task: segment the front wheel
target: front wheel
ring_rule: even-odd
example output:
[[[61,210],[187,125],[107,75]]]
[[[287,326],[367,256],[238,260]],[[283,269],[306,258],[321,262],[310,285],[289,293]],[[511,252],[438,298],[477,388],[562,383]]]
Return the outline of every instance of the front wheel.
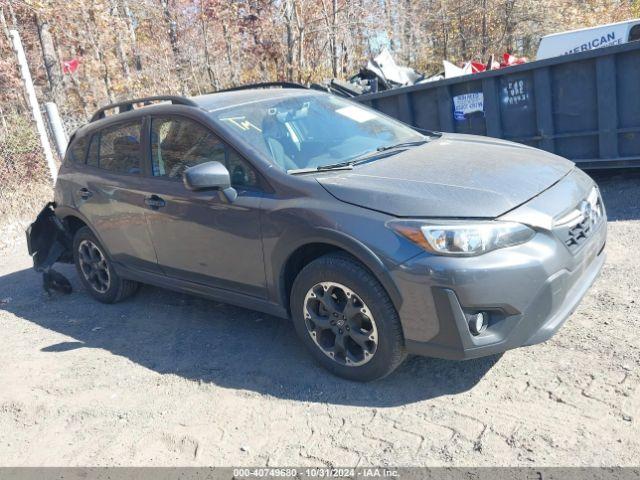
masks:
[[[331,254],[319,258],[305,266],[296,279],[293,286],[290,306],[296,331],[312,354],[323,366],[338,376],[352,380],[367,381],[383,378],[397,368],[406,356],[402,331],[398,315],[386,291],[373,275],[360,263],[348,256],[339,254]]]
[[[76,232],[74,239],[74,260],[79,277],[87,291],[97,300],[104,303],[116,303],[132,295],[137,291],[139,283],[121,278],[115,271],[106,251],[88,227],[83,227]]]

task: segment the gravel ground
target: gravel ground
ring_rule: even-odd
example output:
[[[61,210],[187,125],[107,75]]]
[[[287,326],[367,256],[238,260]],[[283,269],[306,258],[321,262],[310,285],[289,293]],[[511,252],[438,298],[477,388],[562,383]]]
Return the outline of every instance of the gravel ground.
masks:
[[[361,385],[337,379],[316,366],[300,345],[287,322],[250,311],[145,286],[134,299],[111,307],[94,302],[83,291],[71,267],[59,268],[72,279],[75,290],[71,296],[45,297],[23,246],[0,260],[0,465],[270,465],[422,465],[526,465],[638,465],[640,457],[640,256],[640,177],[625,173],[599,177],[610,217],[607,265],[575,314],[555,337],[543,344],[511,351],[501,356],[465,362],[411,358],[385,381]]]

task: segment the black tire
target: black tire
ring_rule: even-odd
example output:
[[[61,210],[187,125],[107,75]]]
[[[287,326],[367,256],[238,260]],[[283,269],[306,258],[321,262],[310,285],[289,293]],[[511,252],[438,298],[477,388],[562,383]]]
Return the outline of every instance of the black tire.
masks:
[[[290,300],[291,313],[296,331],[306,346],[319,363],[337,376],[356,381],[370,381],[382,378],[394,371],[406,357],[402,328],[398,314],[386,291],[373,275],[360,263],[348,255],[340,254],[328,254],[313,261],[304,267],[295,280],[292,289]],[[372,322],[376,331],[377,345],[363,365],[346,364],[335,359],[341,354],[330,353],[320,345],[319,337],[329,330],[314,331],[315,324],[310,320],[307,301],[313,301],[313,291],[320,285],[336,288],[340,294],[340,286],[345,286],[348,292],[345,297],[354,298],[355,303],[365,307],[362,311],[367,311],[374,321]],[[325,318],[333,318],[325,308],[322,318],[326,329]],[[329,333],[329,339],[332,334],[335,342],[339,334],[335,330]],[[328,350],[336,351],[334,346]],[[351,345],[358,347],[353,341]],[[340,329],[341,335],[346,334]],[[346,350],[343,356],[347,357]]]
[[[119,302],[136,293],[139,287],[139,283],[121,278],[115,271],[108,253],[98,240],[91,230],[86,226],[79,229],[74,236],[73,249],[74,261],[77,271],[79,277],[86,290],[98,301],[109,304]],[[105,279],[103,282],[93,280],[97,275],[89,275],[89,279],[85,272],[87,269],[91,270],[91,267],[87,267],[88,262],[84,262],[81,258],[83,254],[89,247],[96,255],[100,254],[101,273],[104,273],[99,277]],[[96,246],[94,250],[91,246]],[[98,286],[94,285],[98,282]]]

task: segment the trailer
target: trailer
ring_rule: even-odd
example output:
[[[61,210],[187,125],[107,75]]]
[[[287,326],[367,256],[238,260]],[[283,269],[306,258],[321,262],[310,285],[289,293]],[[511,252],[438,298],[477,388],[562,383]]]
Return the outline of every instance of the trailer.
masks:
[[[610,168],[640,167],[640,41],[552,58],[497,70],[358,96],[354,100],[370,106],[411,125],[422,129],[480,135],[501,138],[540,148],[570,159],[584,170]]]

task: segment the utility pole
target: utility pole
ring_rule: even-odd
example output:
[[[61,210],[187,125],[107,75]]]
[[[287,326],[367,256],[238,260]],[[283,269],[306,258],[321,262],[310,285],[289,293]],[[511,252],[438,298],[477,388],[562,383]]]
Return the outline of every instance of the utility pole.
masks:
[[[68,141],[65,129],[61,119],[57,105],[53,102],[44,102],[45,110],[50,128],[53,135],[57,153],[60,159],[64,158]]]
[[[57,178],[57,167],[54,159],[40,108],[37,99],[31,75],[28,66],[25,54],[19,34],[17,30],[10,30],[9,32],[17,58],[20,67],[21,75],[35,122],[50,173],[54,185]]]

